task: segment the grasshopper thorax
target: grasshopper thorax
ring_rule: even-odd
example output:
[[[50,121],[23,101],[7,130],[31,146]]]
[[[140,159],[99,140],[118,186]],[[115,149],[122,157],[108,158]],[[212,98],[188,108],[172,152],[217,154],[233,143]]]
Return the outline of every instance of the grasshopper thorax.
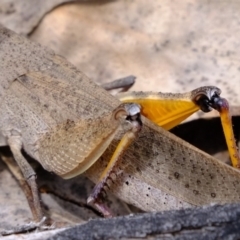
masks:
[[[99,158],[110,144],[121,126],[128,121],[132,124],[128,127],[139,130],[141,128],[140,107],[136,104],[122,104],[111,112],[96,117],[88,118],[81,118],[75,121],[68,119],[44,135],[39,142],[39,155],[40,161],[44,168],[57,174],[65,178],[72,178],[82,173],[92,166],[92,164],[99,159]]]

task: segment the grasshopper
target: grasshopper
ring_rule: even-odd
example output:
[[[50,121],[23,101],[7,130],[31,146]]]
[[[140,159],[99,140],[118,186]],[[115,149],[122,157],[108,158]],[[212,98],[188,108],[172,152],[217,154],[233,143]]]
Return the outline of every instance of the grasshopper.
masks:
[[[140,115],[140,105],[135,103],[123,103],[95,84],[62,57],[58,56],[35,43],[31,42],[7,29],[0,27],[0,58],[1,80],[0,92],[1,100],[0,112],[2,116],[0,120],[1,145],[9,145],[15,159],[22,171],[31,191],[33,202],[31,207],[35,221],[39,222],[43,216],[41,209],[37,186],[35,181],[36,175],[22,153],[23,150],[38,161],[47,170],[55,173],[65,178],[71,178],[86,171],[102,156],[109,161],[98,180],[96,185],[88,199],[88,203],[94,205],[106,218],[112,214],[101,202],[100,196],[115,170],[118,161],[128,156],[131,161],[138,156],[140,165],[142,160],[152,160],[151,156],[156,159],[166,159],[163,155],[170,156],[164,149],[160,152],[162,142],[171,146],[172,151],[181,150],[182,156],[192,153],[204,160],[207,156],[200,152],[195,154],[195,150],[189,144],[181,148],[178,140],[162,129]],[[207,100],[212,103],[212,98],[221,100],[219,89],[213,87],[201,88],[200,94],[195,94],[193,98],[196,109],[199,109],[198,103]],[[207,193],[209,199],[216,198],[216,192]],[[215,168],[222,170],[224,166],[214,163]],[[234,171],[227,169],[231,176],[238,176]],[[200,164],[199,160],[186,157],[186,161],[196,161]],[[199,197],[193,199],[194,204],[200,204]],[[178,179],[183,173],[175,173],[175,178]],[[167,191],[171,192],[172,188],[168,187]],[[145,123],[142,130],[142,122]],[[110,146],[109,150],[105,151]]]

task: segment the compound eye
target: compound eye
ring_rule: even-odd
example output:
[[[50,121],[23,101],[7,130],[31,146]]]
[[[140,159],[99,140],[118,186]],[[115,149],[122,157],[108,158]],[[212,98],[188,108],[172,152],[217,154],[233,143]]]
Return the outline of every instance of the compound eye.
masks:
[[[200,108],[203,112],[210,112],[212,109],[210,105],[211,105],[211,104],[207,96],[205,95],[199,95],[195,98],[194,102],[195,100],[195,102]]]

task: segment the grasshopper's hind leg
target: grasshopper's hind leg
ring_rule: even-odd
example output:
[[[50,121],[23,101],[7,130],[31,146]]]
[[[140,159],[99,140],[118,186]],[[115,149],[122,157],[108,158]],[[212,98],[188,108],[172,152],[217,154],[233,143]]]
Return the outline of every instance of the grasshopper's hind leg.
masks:
[[[110,178],[110,176],[114,171],[116,167],[119,163],[123,154],[124,154],[128,147],[136,138],[138,134],[138,133],[141,129],[142,124],[140,116],[140,106],[136,104],[125,104],[128,105],[128,112],[129,114],[126,119],[128,121],[131,123],[131,128],[125,133],[117,147],[106,168],[101,175],[99,180],[97,184],[95,186],[87,201],[88,205],[93,205],[98,211],[102,213],[104,217],[111,217],[112,215],[110,211],[102,202],[100,196],[101,198],[101,194],[104,190],[104,187],[108,186],[107,182]]]
[[[16,228],[16,229],[11,230],[1,233],[4,235],[12,234],[16,233],[23,232],[35,229],[39,227],[44,223],[46,218],[43,215],[42,208],[40,202],[39,191],[36,182],[36,174],[33,169],[21,153],[22,145],[21,137],[17,136],[7,138],[9,145],[15,160],[19,168],[14,164],[10,158],[2,157],[5,163],[6,163],[10,170],[19,182],[26,196],[31,210],[33,215],[34,221],[33,223],[26,224]],[[22,173],[21,175],[19,167]]]
[[[219,112],[225,138],[229,153],[233,168],[234,167],[240,169],[240,157],[236,143],[233,130],[229,104],[227,100],[224,98],[220,97],[220,95],[221,91],[213,87],[205,87],[205,92],[196,92],[199,93],[195,95],[193,99],[203,112],[208,112],[212,110],[212,108],[218,111]]]

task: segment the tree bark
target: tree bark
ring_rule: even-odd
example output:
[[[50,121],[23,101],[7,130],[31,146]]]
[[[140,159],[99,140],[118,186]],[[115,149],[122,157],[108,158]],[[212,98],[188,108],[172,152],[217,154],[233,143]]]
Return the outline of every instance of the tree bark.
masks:
[[[218,205],[173,211],[153,213],[138,214],[130,216],[119,217],[110,219],[99,219],[90,221],[85,224],[79,225],[61,232],[47,239],[52,240],[85,239],[83,240],[110,239],[191,239],[240,239],[240,204],[231,204],[222,206]]]

